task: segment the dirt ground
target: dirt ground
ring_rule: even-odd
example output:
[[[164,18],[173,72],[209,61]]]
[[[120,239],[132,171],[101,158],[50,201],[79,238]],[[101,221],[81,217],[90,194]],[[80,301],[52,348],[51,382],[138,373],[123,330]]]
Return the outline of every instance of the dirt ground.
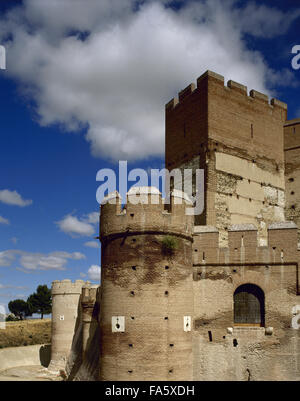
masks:
[[[51,319],[34,319],[30,320],[26,320],[14,322],[6,322],[6,329],[0,329],[0,348],[1,348],[32,345],[39,344],[51,343]]]

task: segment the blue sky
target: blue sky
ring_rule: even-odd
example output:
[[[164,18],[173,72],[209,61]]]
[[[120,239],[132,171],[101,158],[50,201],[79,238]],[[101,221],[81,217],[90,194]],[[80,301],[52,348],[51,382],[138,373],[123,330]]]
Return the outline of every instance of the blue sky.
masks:
[[[291,48],[300,43],[300,8],[295,1],[192,1],[74,0],[53,1],[35,0],[14,1],[4,0],[0,4],[0,43],[6,47],[7,70],[0,70],[0,178],[0,303],[6,304],[12,299],[29,296],[40,283],[50,285],[54,279],[93,279],[96,283],[100,264],[100,249],[93,238],[98,236],[96,191],[99,185],[95,180],[97,171],[102,168],[116,168],[118,160],[128,160],[128,168],[162,168],[164,157],[164,106],[176,93],[209,69],[248,86],[248,90],[255,89],[289,103],[289,119],[300,117],[300,71],[291,68]]]

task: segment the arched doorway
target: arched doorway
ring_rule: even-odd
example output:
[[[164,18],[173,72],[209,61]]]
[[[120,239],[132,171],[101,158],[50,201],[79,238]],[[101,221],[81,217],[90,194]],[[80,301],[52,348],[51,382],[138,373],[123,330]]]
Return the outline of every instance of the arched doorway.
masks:
[[[261,288],[256,285],[252,284],[243,284],[237,288],[234,294],[234,325],[259,326],[263,327],[265,324],[265,300],[264,293]]]

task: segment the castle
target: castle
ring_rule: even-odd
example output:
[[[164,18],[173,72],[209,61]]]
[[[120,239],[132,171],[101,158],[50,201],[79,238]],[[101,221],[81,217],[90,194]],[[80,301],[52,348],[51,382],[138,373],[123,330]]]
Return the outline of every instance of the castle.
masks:
[[[300,120],[287,121],[287,105],[254,90],[248,95],[246,87],[231,80],[225,86],[223,77],[208,70],[197,81],[180,92],[178,99],[172,99],[166,106],[166,169],[204,169],[205,179],[204,212],[198,216],[187,215],[186,210],[194,206],[185,194],[177,190],[171,192],[171,204],[167,208],[159,191],[151,186],[129,190],[125,208],[118,192],[112,193],[103,200],[100,215],[101,267],[101,287],[79,280],[73,283],[69,280],[54,281],[52,285],[53,308],[52,315],[52,355],[49,370],[65,370],[69,380],[294,380],[300,380],[300,308],[298,231],[300,190],[298,194],[300,175]],[[139,196],[140,203],[133,202],[133,196]]]

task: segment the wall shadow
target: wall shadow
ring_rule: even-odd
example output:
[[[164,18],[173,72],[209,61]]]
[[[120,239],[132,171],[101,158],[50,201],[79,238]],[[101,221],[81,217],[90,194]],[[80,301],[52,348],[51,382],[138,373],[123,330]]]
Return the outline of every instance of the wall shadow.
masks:
[[[42,366],[47,368],[49,366],[51,359],[51,344],[45,344],[47,345],[42,345],[39,350],[39,354],[40,362]]]

